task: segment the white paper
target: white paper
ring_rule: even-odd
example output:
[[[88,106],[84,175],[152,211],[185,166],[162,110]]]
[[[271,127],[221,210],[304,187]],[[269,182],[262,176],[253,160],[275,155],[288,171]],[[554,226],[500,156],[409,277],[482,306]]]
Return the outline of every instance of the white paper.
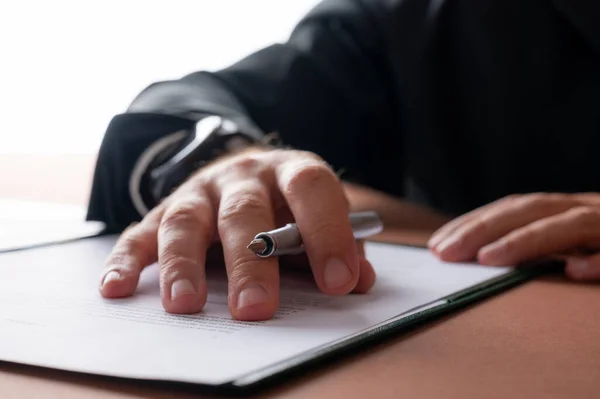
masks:
[[[53,243],[94,236],[101,232],[104,228],[104,223],[91,221],[85,221],[86,208],[68,204],[9,199],[0,199],[0,252],[5,251]]]
[[[99,278],[106,258],[114,242],[114,237],[103,237],[0,255],[0,360],[113,376],[210,384],[226,383],[261,371],[277,363],[364,331],[419,306],[431,303],[450,294],[505,273],[511,269],[461,264],[445,264],[436,260],[427,250],[371,243],[365,247],[378,276],[375,287],[367,294],[329,297],[318,292],[310,278],[287,275],[282,280],[281,308],[275,319],[263,322],[240,322],[232,320],[227,309],[225,276],[220,268],[209,273],[209,299],[204,311],[197,315],[172,315],[163,311],[158,293],[158,275],[156,266],[149,267],[143,273],[137,293],[131,299],[105,300],[98,293]]]

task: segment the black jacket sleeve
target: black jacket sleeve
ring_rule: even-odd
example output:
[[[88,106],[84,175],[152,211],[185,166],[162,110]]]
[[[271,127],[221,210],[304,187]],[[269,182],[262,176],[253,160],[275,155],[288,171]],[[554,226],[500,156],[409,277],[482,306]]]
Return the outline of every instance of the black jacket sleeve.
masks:
[[[101,148],[93,184],[88,218],[106,222],[112,230],[118,230],[141,217],[132,205],[127,186],[132,166],[141,152],[153,142],[178,129],[184,129],[207,114],[219,115],[234,119],[247,128],[267,133],[276,132],[286,145],[318,153],[337,169],[343,169],[348,178],[376,186],[377,175],[369,171],[370,159],[377,157],[378,138],[398,130],[397,107],[393,86],[393,75],[386,48],[381,5],[385,3],[362,0],[325,0],[299,22],[286,42],[270,46],[250,55],[231,66],[214,72],[200,71],[175,80],[154,83],[137,96],[125,114],[116,116],[109,126]]]
[[[596,52],[600,52],[600,3],[596,0],[553,0],[553,4],[563,17],[592,47]]]

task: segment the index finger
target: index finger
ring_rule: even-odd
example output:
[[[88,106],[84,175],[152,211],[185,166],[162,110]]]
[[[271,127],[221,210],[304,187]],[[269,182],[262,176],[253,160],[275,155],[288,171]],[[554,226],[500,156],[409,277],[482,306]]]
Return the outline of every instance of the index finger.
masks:
[[[347,294],[355,288],[360,274],[359,258],[355,241],[349,218],[349,206],[342,186],[337,176],[326,163],[309,153],[298,152],[295,158],[290,159],[288,150],[286,159],[281,161],[276,169],[277,183],[293,214],[300,233],[318,287],[325,293],[333,295]]]

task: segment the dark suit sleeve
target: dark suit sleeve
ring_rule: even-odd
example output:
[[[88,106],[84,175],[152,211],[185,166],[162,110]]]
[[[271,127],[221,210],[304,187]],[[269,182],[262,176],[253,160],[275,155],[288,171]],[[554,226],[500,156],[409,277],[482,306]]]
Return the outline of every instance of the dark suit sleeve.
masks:
[[[596,52],[600,52],[600,3],[596,0],[553,0],[553,3],[557,9],[579,34],[594,48]]]
[[[89,218],[109,220],[111,225],[120,228],[140,217],[131,205],[127,193],[126,182],[131,165],[144,147],[168,133],[186,126],[208,114],[222,115],[238,121],[241,125],[258,132],[277,132],[285,145],[318,153],[337,169],[343,169],[347,178],[377,186],[377,174],[370,170],[370,160],[378,155],[380,138],[398,130],[394,84],[382,26],[381,10],[374,7],[382,2],[353,0],[329,0],[321,3],[299,22],[286,42],[265,48],[224,69],[214,72],[200,71],[175,80],[154,83],[136,97],[126,114],[118,116],[109,127],[100,156],[92,194]],[[127,164],[116,169],[114,164]]]

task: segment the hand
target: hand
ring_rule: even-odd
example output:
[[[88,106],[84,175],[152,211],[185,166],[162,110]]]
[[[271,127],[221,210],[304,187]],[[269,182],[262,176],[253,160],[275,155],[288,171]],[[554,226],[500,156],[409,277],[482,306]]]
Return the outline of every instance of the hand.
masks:
[[[438,230],[431,238],[428,245],[443,261],[467,261],[475,259],[480,263],[486,265],[513,265],[547,256],[568,252],[565,272],[571,278],[581,280],[591,280],[600,279],[600,254],[575,255],[576,251],[588,251],[597,252],[600,248],[600,193],[572,194],[537,194],[510,196],[477,209],[450,222]]]
[[[276,258],[260,258],[247,249],[248,244],[258,232],[270,230],[281,226],[291,216],[298,225],[316,284],[323,293],[340,296],[351,292],[365,292],[374,284],[375,274],[370,264],[364,257],[363,248],[354,239],[349,220],[349,205],[338,177],[323,161],[313,154],[299,151],[255,149],[223,158],[202,168],[159,205],[146,215],[141,222],[123,232],[109,258],[102,278],[100,290],[102,295],[109,298],[131,296],[135,291],[141,271],[147,266],[157,262],[160,270],[161,301],[165,310],[172,313],[194,313],[203,310],[207,296],[207,283],[205,278],[206,256],[209,247],[217,241],[221,242],[228,279],[228,303],[231,315],[237,320],[262,320],[271,318],[279,306],[279,264]]]

